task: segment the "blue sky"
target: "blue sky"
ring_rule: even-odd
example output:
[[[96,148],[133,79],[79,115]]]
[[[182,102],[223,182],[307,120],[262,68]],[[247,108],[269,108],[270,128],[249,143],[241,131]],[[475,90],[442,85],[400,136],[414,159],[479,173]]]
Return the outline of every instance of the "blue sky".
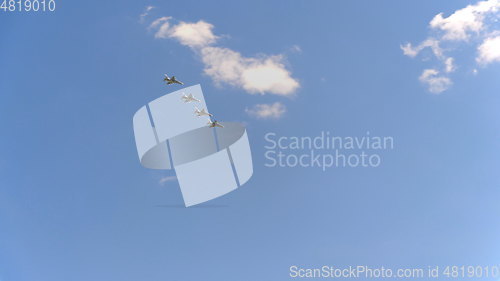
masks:
[[[458,20],[430,22],[441,12],[443,20],[474,1],[366,1],[362,2],[314,1],[253,1],[246,4],[226,1],[197,2],[121,1],[58,2],[56,13],[1,13],[0,18],[0,125],[2,129],[0,161],[0,281],[48,280],[287,280],[292,264],[305,267],[362,265],[393,267],[426,267],[430,265],[500,265],[499,187],[500,89],[498,82],[500,68],[494,43],[483,45],[498,36],[497,12],[473,13],[484,26],[475,31],[477,21],[464,24],[467,38],[450,38],[445,35],[456,30]],[[131,116],[144,104],[171,91],[161,81],[164,72],[175,75],[187,85],[201,84],[210,110],[221,120],[245,122],[250,140],[254,164],[254,176],[244,187],[198,207],[184,208],[177,181],[160,182],[174,172],[142,169],[136,155]],[[381,151],[382,163],[378,168],[333,168],[325,171],[315,168],[265,168],[265,133],[273,132],[282,136],[317,136],[322,130],[341,136],[377,135],[394,137],[394,149]],[[216,39],[201,45],[228,49],[243,56],[243,68],[273,59],[270,72],[286,82],[277,88],[257,79],[246,83],[239,72],[231,79],[206,73],[200,46],[184,44],[168,29],[161,38],[154,38],[159,29],[148,27],[160,17],[169,17],[170,29],[182,23],[205,22]],[[430,48],[408,54],[430,37],[444,49],[444,56],[436,56]],[[446,58],[453,57],[455,70],[446,72]],[[149,5],[154,7],[141,21],[140,16]],[[437,81],[439,88],[430,88]]]

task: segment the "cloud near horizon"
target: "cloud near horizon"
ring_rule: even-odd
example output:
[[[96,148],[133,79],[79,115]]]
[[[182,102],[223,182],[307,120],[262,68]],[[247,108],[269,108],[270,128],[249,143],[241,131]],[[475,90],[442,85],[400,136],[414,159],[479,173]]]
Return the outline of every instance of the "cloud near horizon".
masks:
[[[201,57],[201,61],[205,64],[204,73],[210,77],[216,85],[221,86],[225,84],[240,88],[250,94],[272,94],[284,96],[292,96],[300,86],[299,82],[291,76],[291,73],[285,65],[285,59],[284,55],[261,55],[253,57],[245,57],[240,53],[231,49],[215,45],[220,37],[213,33],[214,26],[206,21],[200,20],[196,22],[185,22],[181,21],[176,24],[170,24],[171,17],[161,17],[152,22],[149,27],[150,30],[155,30],[155,38],[166,39],[173,39],[177,41],[181,44],[190,48]]]
[[[476,63],[483,67],[494,62],[500,62],[500,39],[498,27],[498,20],[500,8],[500,0],[484,0],[455,11],[449,17],[444,17],[442,12],[438,14],[429,22],[429,26],[432,33],[428,38],[415,46],[409,43],[400,46],[404,55],[413,58],[417,56],[425,49],[430,48],[434,56],[442,66],[442,70],[434,68],[430,69],[424,69],[419,79],[423,84],[427,85],[429,91],[436,94],[444,92],[453,84],[449,75],[457,69],[455,62],[455,58],[445,53],[459,49],[459,44],[473,45],[477,46]],[[441,47],[444,45],[448,46],[445,48]]]

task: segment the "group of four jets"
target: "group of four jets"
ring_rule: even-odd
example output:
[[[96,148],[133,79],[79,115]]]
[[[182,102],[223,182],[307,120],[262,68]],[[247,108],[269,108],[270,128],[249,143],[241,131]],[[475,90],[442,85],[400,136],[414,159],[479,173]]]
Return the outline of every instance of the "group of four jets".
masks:
[[[204,108],[200,110],[196,106],[194,112],[198,117],[203,116],[208,116],[208,118],[209,122],[207,123],[208,127],[212,128],[217,127],[223,128],[224,126],[220,124],[216,119],[212,120],[213,114],[208,113]],[[167,74],[164,74],[166,78],[162,79],[168,84],[166,85],[174,84],[178,84],[183,85],[182,81],[178,81],[173,75],[170,79]],[[201,102],[200,100],[195,98],[192,94],[187,95],[183,94],[184,95],[180,98],[186,103],[195,102]]]

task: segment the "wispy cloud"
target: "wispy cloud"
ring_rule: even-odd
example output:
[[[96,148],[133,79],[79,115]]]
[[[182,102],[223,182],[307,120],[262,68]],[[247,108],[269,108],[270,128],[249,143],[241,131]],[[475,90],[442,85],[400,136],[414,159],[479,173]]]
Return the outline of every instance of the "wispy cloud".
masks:
[[[181,44],[190,48],[201,57],[201,59],[205,66],[204,73],[213,79],[215,84],[220,86],[226,84],[240,88],[251,94],[264,94],[268,93],[285,96],[293,95],[300,86],[299,82],[293,77],[290,70],[286,67],[284,55],[260,55],[253,57],[246,57],[237,51],[227,48],[222,47],[215,45],[221,37],[214,34],[213,30],[215,26],[205,21],[201,20],[197,22],[180,22],[176,24],[170,24],[171,17],[162,17],[154,21],[149,27],[151,30],[155,30],[155,38],[167,38],[176,40]]]
[[[144,22],[146,17],[149,15],[150,11],[154,9],[156,7],[152,6],[146,6],[143,13],[139,16],[139,22],[142,23]]]
[[[442,71],[435,68],[424,70],[419,79],[422,83],[427,84],[429,91],[436,93],[440,93],[449,88],[453,84],[449,75],[457,69],[455,62],[455,58],[447,54],[460,48],[460,44],[475,45],[478,51],[476,58],[476,62],[480,65],[484,66],[490,63],[500,61],[500,38],[498,35],[498,20],[500,8],[500,0],[486,0],[457,10],[447,17],[442,13],[437,14],[429,23],[431,34],[428,38],[415,46],[409,43],[400,46],[404,54],[412,58],[417,56],[425,49],[430,48],[434,56],[442,66]],[[446,48],[441,47],[445,44]]]
[[[426,48],[431,48],[432,51],[434,55],[438,58],[442,58],[443,56],[443,52],[440,46],[439,45],[439,41],[434,38],[428,38],[416,46],[413,46],[410,42],[405,45],[400,46],[403,51],[404,54],[410,57],[416,57],[420,52]]]
[[[162,34],[166,33],[169,27],[168,20],[172,18],[170,17],[160,17],[155,20],[149,25],[148,29],[155,29],[159,28],[155,35],[156,38],[160,38],[162,37],[158,37]]]
[[[283,104],[279,102],[276,102],[272,104],[258,104],[254,106],[251,108],[247,108],[246,111],[250,116],[261,119],[278,119],[282,117],[285,113],[286,112],[286,108]]]
[[[445,68],[445,72],[450,73],[456,70],[456,67],[454,63],[454,59],[453,57],[449,57],[444,60]]]
[[[175,181],[177,180],[177,177],[175,176],[165,176],[167,177],[162,177],[159,181],[158,183],[163,186],[164,185],[168,182]]]
[[[298,45],[293,45],[290,49],[291,52],[294,53],[302,53],[302,48]]]
[[[451,80],[447,77],[442,75],[440,75],[439,71],[435,69],[425,69],[419,78],[419,80],[423,83],[427,85],[428,89],[431,93],[438,94],[448,89],[452,84]]]

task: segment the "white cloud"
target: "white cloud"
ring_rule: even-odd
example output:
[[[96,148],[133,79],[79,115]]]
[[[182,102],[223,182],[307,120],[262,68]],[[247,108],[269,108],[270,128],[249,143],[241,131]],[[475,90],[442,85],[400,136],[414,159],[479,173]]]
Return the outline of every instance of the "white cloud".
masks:
[[[217,38],[212,31],[213,25],[204,21],[200,20],[199,22],[193,23],[180,22],[180,23],[171,27],[168,21],[166,21],[163,23],[155,34],[155,38],[172,38],[176,39],[183,45],[193,48],[203,47],[211,44],[216,42]],[[152,24],[150,27],[153,28]]]
[[[413,47],[411,43],[407,43],[405,46],[401,45],[400,47],[403,51],[404,55],[406,55],[410,57],[414,57],[418,55],[422,50],[428,47],[432,49],[433,53],[436,57],[441,58],[443,57],[443,52],[440,46],[439,45],[439,41],[433,38],[428,38],[415,47]]]
[[[444,61],[445,65],[445,72],[450,73],[455,71],[456,69],[456,67],[454,63],[454,58],[450,57],[449,57]]]
[[[427,85],[429,91],[432,93],[438,94],[448,89],[452,84],[451,80],[447,77],[439,75],[439,71],[435,69],[425,69],[419,78],[419,80],[423,83]]]
[[[286,69],[282,62],[283,58],[282,56],[272,56],[264,59],[250,59],[251,63],[245,69],[241,77],[243,88],[251,93],[259,93],[264,94],[265,92],[269,92],[280,95],[291,95],[299,87],[299,83],[290,76],[290,72]]]
[[[275,102],[277,103],[269,104],[258,104],[249,109],[247,107],[246,111],[249,115],[260,119],[278,119],[283,116],[283,115],[286,111],[286,107],[281,103],[279,102]]]
[[[472,34],[476,34],[483,30],[485,24],[484,21],[486,16],[491,13],[496,13],[500,7],[500,0],[489,0],[485,1],[481,1],[473,5],[468,5],[467,7],[458,10],[448,17],[444,18],[442,13],[438,14],[431,20],[430,25],[431,28],[440,30],[444,32],[442,39],[445,40],[468,40]]]
[[[500,36],[498,36],[494,37],[486,38],[483,42],[478,48],[478,56],[476,59],[479,64],[485,65],[494,62],[500,62]]]
[[[166,22],[168,24],[163,28],[166,29],[162,31],[162,33],[167,31],[169,27],[168,22],[171,18],[172,17],[162,17],[155,20],[150,24],[149,29],[156,29],[159,25],[161,29]],[[158,31],[155,35],[155,37],[157,37],[156,34],[157,34],[161,31],[159,30]]]
[[[175,176],[168,176],[161,178],[158,183],[161,185],[165,185],[167,182],[176,181],[177,179],[177,177]]]
[[[202,58],[205,65],[205,73],[211,77],[215,82],[219,84],[223,82],[235,86],[241,87],[249,93],[258,93],[263,94],[267,92],[279,95],[292,95],[299,86],[299,83],[291,77],[291,73],[284,66],[282,56],[265,56],[257,58],[248,58],[244,57],[239,53],[228,48],[212,47],[206,47],[201,50]]]
[[[449,17],[444,17],[442,12],[438,14],[430,21],[429,25],[433,34],[419,44],[414,46],[410,43],[400,46],[404,54],[410,57],[415,57],[423,50],[430,47],[434,55],[441,65],[441,71],[447,73],[453,73],[457,68],[454,57],[448,55],[449,52],[467,48],[460,48],[458,43],[467,44],[477,44],[482,41],[478,49],[477,63],[484,65],[494,62],[500,62],[500,38],[492,36],[492,34],[499,34],[495,30],[500,8],[500,0],[485,0],[455,11]],[[450,78],[445,76],[439,76],[439,69],[426,69],[420,77],[421,81],[429,85],[429,90],[434,93],[439,93],[447,89],[451,86],[452,82]]]
[[[149,14],[150,11],[156,7],[153,6],[147,6],[142,14],[140,15],[139,20],[140,23],[143,23],[145,19]]]
[[[167,16],[156,20],[150,25],[150,29],[156,29],[155,38],[168,38],[175,39],[180,43],[193,49],[200,57],[205,66],[204,72],[217,84],[220,85],[224,83],[241,88],[251,94],[263,94],[268,93],[287,96],[293,94],[300,86],[299,82],[291,76],[291,72],[286,67],[284,63],[285,60],[283,55],[268,56],[269,55],[262,55],[255,57],[245,57],[240,53],[231,49],[222,47],[214,46],[219,37],[213,33],[213,25],[204,21],[200,21],[193,23],[181,22],[175,25],[171,25]]]

